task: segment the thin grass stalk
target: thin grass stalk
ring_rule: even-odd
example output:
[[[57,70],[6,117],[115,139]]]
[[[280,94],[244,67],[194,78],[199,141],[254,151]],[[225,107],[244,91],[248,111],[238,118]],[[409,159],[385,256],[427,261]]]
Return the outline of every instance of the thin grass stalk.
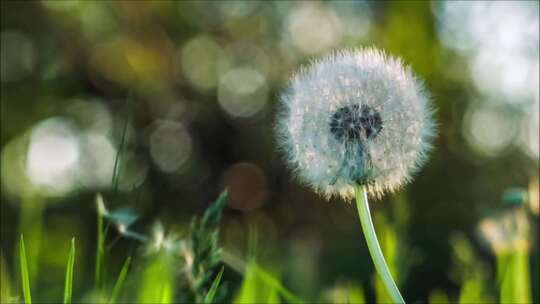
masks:
[[[101,285],[103,274],[103,267],[105,255],[104,244],[103,220],[103,214],[97,209],[97,238],[96,255],[95,278],[95,288],[99,290],[102,285]]]
[[[304,303],[304,301],[285,288],[277,279],[256,265],[255,265],[254,269],[257,276],[264,281],[267,285],[272,286],[275,290],[279,292],[287,302],[299,304]]]
[[[24,303],[28,304],[32,304],[30,285],[28,266],[26,252],[23,235],[21,235],[20,239],[19,254],[21,275],[21,279],[22,287],[23,291]]]
[[[111,297],[109,303],[114,304],[120,294],[122,288],[124,284],[131,261],[131,257],[128,257],[125,262],[121,270],[113,289]]]
[[[120,163],[121,155],[125,145],[127,133],[127,129],[130,116],[130,104],[132,96],[132,93],[130,93],[126,101],[126,114],[122,132],[121,140],[115,158],[113,169],[112,180],[113,194],[117,195],[119,181],[120,169]]]
[[[70,304],[72,301],[72,292],[74,264],[75,262],[75,238],[72,238],[70,251],[66,268],[65,283],[63,303],[66,304]]]
[[[203,301],[204,304],[209,304],[214,302],[214,298],[216,294],[216,292],[221,282],[221,279],[224,271],[224,267],[222,266],[221,270],[215,278],[208,292]]]

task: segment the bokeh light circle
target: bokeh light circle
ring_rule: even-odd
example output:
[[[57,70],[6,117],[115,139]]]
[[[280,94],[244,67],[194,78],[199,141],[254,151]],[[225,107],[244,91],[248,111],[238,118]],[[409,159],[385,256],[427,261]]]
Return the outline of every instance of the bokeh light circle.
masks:
[[[253,116],[262,110],[266,106],[268,95],[268,88],[266,82],[266,78],[257,69],[246,67],[230,69],[221,79],[218,90],[218,102],[226,113],[233,117],[245,118]]]
[[[28,149],[26,163],[26,172],[33,185],[44,192],[55,195],[61,195],[73,190],[76,186],[75,175],[77,173],[80,154],[80,145],[77,132],[72,124],[64,118],[54,117],[45,120],[36,125],[32,132]]]
[[[517,128],[512,116],[503,106],[496,106],[483,103],[475,105],[471,105],[467,111],[463,124],[463,133],[469,145],[478,153],[485,156],[495,156],[499,154],[510,145],[512,144],[517,135]]]
[[[154,128],[150,135],[149,142],[150,154],[154,163],[157,165],[160,170],[170,173],[177,170],[188,161],[192,152],[192,143],[190,135],[182,124],[177,122],[164,120],[157,120],[155,124]]]

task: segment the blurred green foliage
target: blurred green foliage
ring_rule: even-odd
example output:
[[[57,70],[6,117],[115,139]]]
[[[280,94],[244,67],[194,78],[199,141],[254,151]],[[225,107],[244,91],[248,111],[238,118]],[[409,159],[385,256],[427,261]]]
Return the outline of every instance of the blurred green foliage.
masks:
[[[501,290],[500,297],[500,303],[532,303],[531,294],[531,286],[529,258],[528,252],[520,251],[511,252],[498,254],[497,259],[497,275]]]

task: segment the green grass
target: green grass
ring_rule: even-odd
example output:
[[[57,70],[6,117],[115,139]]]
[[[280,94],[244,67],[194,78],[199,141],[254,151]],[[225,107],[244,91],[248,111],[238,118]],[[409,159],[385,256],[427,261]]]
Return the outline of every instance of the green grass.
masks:
[[[500,303],[532,303],[530,286],[529,255],[526,250],[511,250],[507,252],[502,252],[497,254],[497,265],[498,279],[500,286]]]
[[[98,230],[95,266],[96,284],[91,293],[95,301],[113,303],[125,302],[150,303],[162,303],[183,302],[208,304],[229,301],[236,303],[305,303],[302,299],[284,286],[276,273],[269,271],[256,262],[256,232],[249,231],[250,246],[248,252],[250,257],[247,262],[221,249],[218,242],[221,214],[228,198],[224,191],[200,218],[194,218],[188,231],[174,249],[162,249],[143,254],[134,266],[131,257],[127,257],[119,272],[113,276],[104,265],[106,242],[105,213],[98,211],[97,222]],[[529,255],[527,251],[511,251],[497,254],[497,278],[490,278],[488,265],[483,265],[466,237],[460,236],[451,240],[455,255],[456,283],[461,285],[460,293],[447,294],[442,290],[434,290],[429,295],[429,303],[465,303],[492,302],[496,299],[506,303],[531,303],[531,292]],[[379,214],[374,217],[381,238],[381,245],[387,257],[391,271],[399,274],[402,253],[396,228],[383,216]],[[363,289],[358,281],[332,289],[321,289],[319,298],[331,303],[361,303],[366,301]],[[25,303],[32,303],[31,284],[31,266],[24,238],[21,233],[18,253],[19,259],[22,298]],[[66,265],[63,298],[63,304],[89,299],[84,294],[77,298],[73,293],[76,250],[75,238],[72,238]],[[9,282],[9,272],[2,267],[2,303],[17,301]],[[244,276],[238,289],[227,289],[227,268],[238,272]],[[373,281],[377,302],[386,302],[389,298],[381,282]],[[132,239],[144,247],[152,247],[152,237],[144,241]],[[106,284],[107,278],[117,278],[112,286]],[[104,207],[102,199],[99,195],[96,201]]]
[[[458,296],[457,303],[491,303],[495,302],[488,287],[490,283],[487,275],[488,269],[475,254],[474,249],[469,241],[464,235],[458,234],[452,236],[451,240],[454,256],[454,262],[453,269],[457,278],[461,284],[461,288]]]
[[[73,276],[75,260],[75,238],[72,238],[71,242],[71,246],[69,254],[66,268],[65,283],[63,303],[66,304],[70,304],[72,300],[72,296]]]
[[[97,240],[96,253],[95,276],[95,288],[100,289],[103,275],[103,266],[105,255],[104,245],[104,241],[103,218],[102,209],[101,211],[99,207],[103,205],[103,199],[100,193],[96,196],[97,214]]]
[[[250,261],[245,268],[244,277],[240,289],[233,302],[236,303],[280,303],[280,296],[288,303],[304,303],[304,301],[284,287],[281,283],[279,279],[259,266],[255,261]]]
[[[175,284],[174,276],[172,271],[173,267],[170,257],[164,254],[158,254],[150,259],[144,268],[141,277],[141,282],[138,289],[139,291],[137,301],[139,303],[171,303],[174,297],[174,292],[173,292]]]
[[[19,257],[21,275],[22,287],[23,291],[24,301],[27,304],[31,304],[32,302],[30,286],[30,282],[26,252],[23,234],[20,238]]]
[[[116,282],[113,289],[111,297],[109,303],[113,304],[116,303],[116,302],[124,284],[127,274],[131,261],[131,257],[128,257],[125,262],[120,272]]]
[[[250,262],[246,267],[242,284],[238,293],[232,302],[238,304],[247,303],[280,303],[280,300],[278,292],[275,286],[264,281],[257,273],[257,267],[254,262]]]
[[[302,303],[305,302],[285,288],[281,283],[280,280],[275,277],[268,272],[254,264],[256,274],[266,283],[266,285],[277,291],[282,297],[290,303]]]
[[[219,286],[220,286],[221,281],[224,270],[224,267],[222,267],[220,271],[214,280],[206,296],[203,301],[204,304],[207,304],[215,302],[214,301],[215,296]]]

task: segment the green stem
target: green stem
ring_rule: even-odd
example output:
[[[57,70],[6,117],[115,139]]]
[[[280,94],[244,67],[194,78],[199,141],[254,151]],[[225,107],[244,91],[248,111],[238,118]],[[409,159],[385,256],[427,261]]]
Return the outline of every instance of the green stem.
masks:
[[[391,297],[392,301],[396,303],[405,303],[392,277],[383,255],[378,241],[370,214],[367,196],[364,186],[358,184],[355,188],[356,200],[357,208],[363,232],[375,267]]]

